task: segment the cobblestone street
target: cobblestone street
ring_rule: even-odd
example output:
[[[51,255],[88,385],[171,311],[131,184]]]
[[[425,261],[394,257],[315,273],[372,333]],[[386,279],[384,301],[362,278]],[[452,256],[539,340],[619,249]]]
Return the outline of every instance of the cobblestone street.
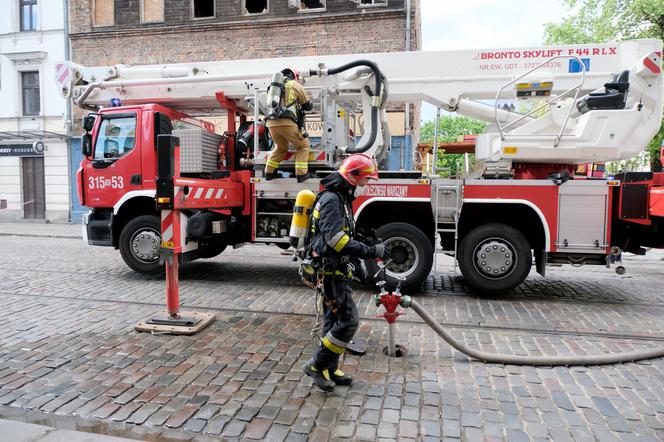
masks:
[[[0,417],[145,440],[343,440],[578,440],[664,440],[664,359],[600,367],[538,368],[476,363],[449,347],[410,310],[397,321],[397,343],[408,349],[405,357],[390,359],[381,352],[387,343],[387,326],[370,300],[375,290],[355,288],[355,298],[362,318],[358,337],[369,344],[366,356],[346,356],[343,370],[355,376],[355,383],[327,395],[314,388],[300,368],[316,348],[310,334],[316,318],[313,292],[299,282],[295,264],[276,247],[251,245],[180,268],[180,301],[183,308],[214,313],[217,321],[192,337],[137,333],[132,327],[141,320],[163,309],[165,302],[165,284],[162,278],[137,275],[125,266],[116,250],[86,246],[76,237],[23,236],[0,236],[2,255],[0,263],[0,292],[6,313],[0,327]],[[548,268],[546,279],[533,272],[527,282],[513,293],[486,299],[469,293],[461,278],[448,274],[431,276],[416,299],[459,339],[483,351],[523,355],[560,355],[631,351],[664,344],[664,263],[661,254],[623,259],[628,272],[623,277],[604,267]]]

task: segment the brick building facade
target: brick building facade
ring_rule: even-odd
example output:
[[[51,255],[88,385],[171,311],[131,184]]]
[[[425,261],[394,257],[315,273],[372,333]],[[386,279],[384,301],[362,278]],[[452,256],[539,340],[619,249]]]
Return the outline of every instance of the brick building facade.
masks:
[[[227,59],[249,59],[288,56],[300,56],[419,50],[421,46],[420,0],[69,0],[72,62],[88,66],[101,66],[121,63],[132,65],[208,61]],[[412,104],[410,108],[410,131],[405,127],[404,106],[391,106],[390,127],[393,139],[390,168],[409,167],[411,139],[417,139],[419,120],[419,104]],[[407,43],[407,8],[410,8],[410,44]]]
[[[285,56],[402,51],[406,49],[406,3],[411,5],[411,38],[410,50],[420,50],[420,28],[419,0],[303,0],[296,2],[290,0],[70,0],[70,33],[73,61],[87,65],[166,63],[205,61],[220,59],[264,58]],[[247,7],[255,4],[266,5],[267,9],[259,13],[249,13]],[[324,6],[321,8],[306,8],[307,4]],[[288,4],[296,3],[298,7],[293,7]]]

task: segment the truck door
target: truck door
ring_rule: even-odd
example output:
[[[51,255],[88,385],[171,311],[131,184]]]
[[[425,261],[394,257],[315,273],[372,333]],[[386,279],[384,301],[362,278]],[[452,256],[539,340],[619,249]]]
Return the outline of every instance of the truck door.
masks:
[[[91,161],[87,162],[85,169],[86,202],[89,207],[113,207],[118,200],[129,191],[142,189],[141,162],[141,141],[137,134],[137,112],[128,113],[108,113],[101,116],[101,122],[93,136],[93,149]]]

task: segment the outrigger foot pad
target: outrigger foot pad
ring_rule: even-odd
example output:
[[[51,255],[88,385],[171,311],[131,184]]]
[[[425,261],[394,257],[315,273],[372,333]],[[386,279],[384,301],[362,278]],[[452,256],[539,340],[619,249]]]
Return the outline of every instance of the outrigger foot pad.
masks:
[[[155,315],[141,321],[135,326],[135,330],[141,332],[161,333],[165,334],[188,335],[192,335],[200,331],[214,321],[215,317],[214,314],[197,312],[181,312],[177,317],[173,317],[166,313]]]

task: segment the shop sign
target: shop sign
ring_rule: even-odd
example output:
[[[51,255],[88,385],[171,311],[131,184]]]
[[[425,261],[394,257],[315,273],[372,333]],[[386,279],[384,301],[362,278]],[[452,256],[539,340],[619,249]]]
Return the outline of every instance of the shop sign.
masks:
[[[43,156],[45,148],[44,142],[38,141],[31,144],[0,144],[0,156]]]

